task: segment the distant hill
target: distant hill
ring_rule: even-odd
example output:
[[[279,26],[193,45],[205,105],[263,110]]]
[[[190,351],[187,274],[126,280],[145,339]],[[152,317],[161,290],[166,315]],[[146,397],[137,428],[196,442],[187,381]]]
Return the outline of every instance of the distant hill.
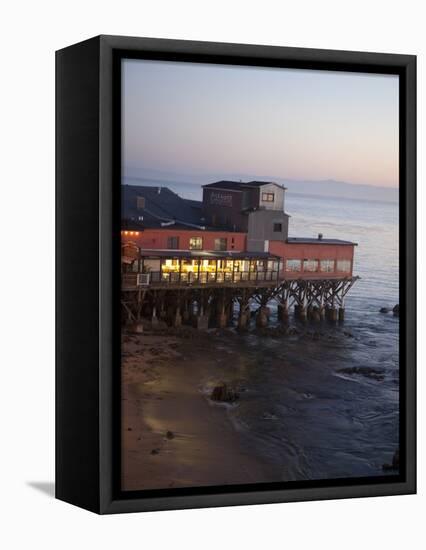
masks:
[[[381,187],[357,184],[353,184],[331,180],[321,181],[304,181],[282,180],[278,183],[283,183],[288,189],[287,193],[307,194],[312,195],[354,199],[393,202],[398,202],[398,188]]]
[[[174,191],[190,199],[201,200],[202,195],[201,185],[224,179],[248,181],[257,180],[274,181],[287,187],[289,194],[298,193],[296,194],[336,197],[363,200],[398,202],[398,188],[393,188],[349,183],[330,179],[326,180],[295,180],[271,176],[261,176],[254,174],[226,174],[222,173],[197,175],[198,174],[180,174],[162,171],[144,170],[130,170],[124,179],[125,183],[168,187]]]

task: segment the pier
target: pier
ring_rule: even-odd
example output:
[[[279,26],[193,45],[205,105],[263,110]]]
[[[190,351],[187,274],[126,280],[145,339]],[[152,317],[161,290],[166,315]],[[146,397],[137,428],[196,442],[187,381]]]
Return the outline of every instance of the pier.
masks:
[[[355,242],[325,237],[320,233],[315,237],[289,237],[289,216],[285,211],[285,187],[269,181],[219,181],[203,186],[203,201],[185,199],[168,189],[160,187],[122,186],[123,213],[121,237],[121,301],[123,322],[134,324],[149,321],[154,326],[172,326],[191,325],[198,328],[236,326],[245,330],[253,320],[258,327],[265,327],[270,321],[272,304],[279,322],[287,323],[292,312],[299,321],[343,321],[345,314],[345,297],[358,278],[353,273]]]
[[[279,272],[258,272],[240,272],[238,278],[230,277],[210,278],[201,276],[175,279],[171,277],[161,278],[156,275],[152,278],[133,273],[125,275],[122,282],[121,299],[123,318],[126,323],[136,324],[149,319],[154,327],[161,321],[170,326],[190,325],[202,330],[211,327],[223,328],[235,324],[240,329],[247,329],[253,317],[258,327],[266,327],[269,321],[272,303],[276,306],[278,322],[287,323],[292,310],[296,319],[303,321],[320,322],[324,320],[335,322],[344,320],[345,308],[345,297],[358,278],[354,276],[341,278],[281,278]]]

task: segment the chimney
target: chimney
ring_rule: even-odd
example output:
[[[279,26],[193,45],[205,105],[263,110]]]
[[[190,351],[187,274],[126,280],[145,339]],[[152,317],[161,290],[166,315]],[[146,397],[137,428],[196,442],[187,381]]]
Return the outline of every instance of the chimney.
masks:
[[[318,240],[322,240],[323,239],[323,235],[324,234],[320,233],[318,235]]]

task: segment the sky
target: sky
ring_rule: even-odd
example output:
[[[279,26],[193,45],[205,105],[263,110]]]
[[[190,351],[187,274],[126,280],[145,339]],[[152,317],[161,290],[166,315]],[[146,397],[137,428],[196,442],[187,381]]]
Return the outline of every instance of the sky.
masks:
[[[359,184],[390,187],[398,187],[398,76],[293,69],[246,67],[205,64],[138,60],[123,60],[122,100],[123,174],[142,177],[154,173],[225,177],[232,174],[249,174],[261,177],[277,177],[298,180],[333,180]]]

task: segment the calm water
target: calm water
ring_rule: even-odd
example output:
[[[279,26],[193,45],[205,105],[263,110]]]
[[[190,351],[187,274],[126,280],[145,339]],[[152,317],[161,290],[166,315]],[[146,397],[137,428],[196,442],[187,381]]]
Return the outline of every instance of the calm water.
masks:
[[[217,342],[216,346],[228,354],[229,360],[220,364],[213,376],[237,380],[245,389],[237,407],[229,409],[230,416],[250,450],[267,458],[284,480],[291,480],[383,475],[382,464],[391,462],[393,454],[398,447],[398,318],[378,312],[382,306],[393,307],[398,301],[398,211],[397,204],[299,196],[288,194],[286,209],[292,216],[290,223],[291,236],[315,236],[321,232],[326,237],[348,239],[358,243],[355,254],[354,272],[361,277],[347,296],[345,324],[332,328],[328,324],[299,326],[300,334],[292,337],[265,338],[251,334]],[[368,368],[361,374],[340,371],[354,367]]]

